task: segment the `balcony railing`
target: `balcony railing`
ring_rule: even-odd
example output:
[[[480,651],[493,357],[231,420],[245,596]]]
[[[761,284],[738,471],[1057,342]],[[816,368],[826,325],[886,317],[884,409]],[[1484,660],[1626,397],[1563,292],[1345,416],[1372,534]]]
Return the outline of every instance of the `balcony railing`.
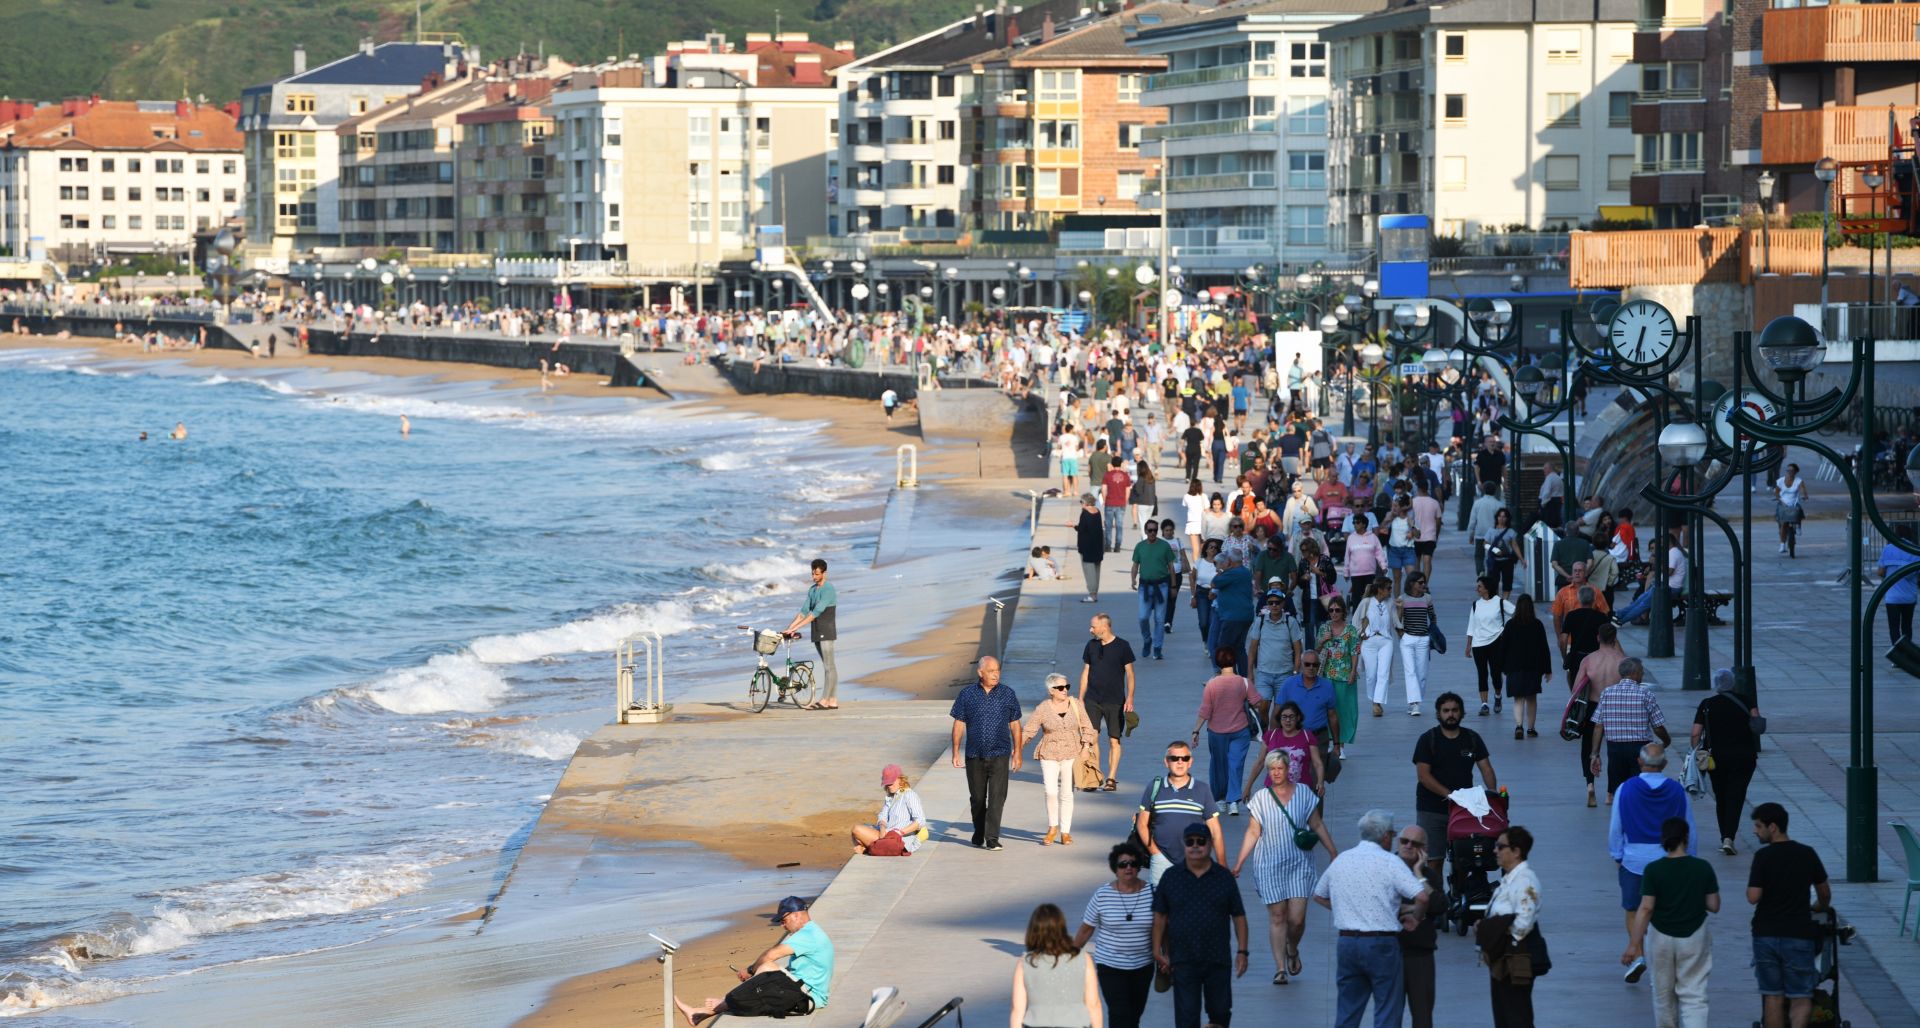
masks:
[[[1689,159],[1663,160],[1654,162],[1636,161],[1634,165],[1634,173],[1639,175],[1673,173],[1698,173],[1704,171],[1704,161],[1699,158]]]
[[[1275,173],[1270,171],[1247,172],[1175,177],[1167,181],[1167,192],[1179,193],[1245,189],[1269,189],[1275,187]],[[1149,178],[1143,182],[1143,192],[1159,193],[1162,180],[1157,178]]]
[[[1144,92],[1223,82],[1236,81],[1252,78],[1270,78],[1275,76],[1275,63],[1270,61],[1255,61],[1183,70],[1149,75],[1144,85]]]
[[[1904,126],[1920,110],[1920,106],[1878,106],[1874,107],[1835,107],[1762,112],[1761,158],[1763,164],[1811,164],[1826,155],[1842,162],[1885,159],[1889,148],[1888,128],[1889,112],[1898,125]]]
[[[1699,87],[1691,88],[1674,88],[1663,90],[1642,90],[1635,95],[1635,103],[1654,103],[1666,101],[1696,101],[1702,99],[1703,94]]]
[[[1703,21],[1699,15],[1689,15],[1675,14],[1657,18],[1645,18],[1637,19],[1635,25],[1637,32],[1655,32],[1665,30],[1702,27]]]
[[[1842,62],[1920,60],[1920,5],[1897,3],[1850,4],[1764,11],[1762,59],[1768,64],[1807,62]]]
[[[1273,133],[1277,127],[1277,119],[1273,117],[1210,120],[1146,126],[1143,137],[1148,140],[1193,138],[1250,133]]]

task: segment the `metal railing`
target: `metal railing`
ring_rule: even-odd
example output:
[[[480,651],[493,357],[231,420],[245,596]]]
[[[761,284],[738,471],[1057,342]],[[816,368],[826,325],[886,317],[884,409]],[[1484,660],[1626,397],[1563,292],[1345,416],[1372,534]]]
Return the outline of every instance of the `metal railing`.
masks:
[[[672,708],[665,700],[665,657],[663,640],[658,632],[644,632],[620,642],[615,653],[616,675],[616,721],[621,724],[640,723],[658,723],[666,719]],[[645,666],[644,697],[637,701],[634,692],[635,671],[641,666],[635,659],[636,645],[644,655]]]
[[[1246,172],[1178,177],[1166,180],[1166,192],[1176,193],[1244,189],[1260,189],[1275,188],[1275,173],[1271,171],[1251,171]],[[1161,179],[1148,179],[1143,184],[1143,192],[1160,192]]]
[[[1222,82],[1238,81],[1253,78],[1271,78],[1276,74],[1276,63],[1271,61],[1254,61],[1161,73],[1148,76],[1143,86],[1143,92]]]
[[[1180,139],[1251,133],[1271,133],[1277,130],[1277,117],[1253,117],[1175,123],[1146,126],[1143,135],[1146,140]]]
[[[69,303],[19,302],[0,304],[0,314],[15,316],[70,316],[133,321],[161,320],[211,324],[217,320],[218,308],[213,306],[202,307],[74,302]],[[252,321],[252,312],[237,310],[233,312],[233,321]]]

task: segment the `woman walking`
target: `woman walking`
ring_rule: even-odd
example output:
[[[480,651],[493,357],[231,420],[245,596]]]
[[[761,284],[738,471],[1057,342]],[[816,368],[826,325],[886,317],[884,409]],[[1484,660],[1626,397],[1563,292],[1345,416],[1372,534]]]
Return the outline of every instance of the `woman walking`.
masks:
[[[1715,670],[1713,677],[1714,694],[1701,702],[1696,710],[1691,736],[1691,746],[1711,753],[1712,766],[1708,773],[1712,785],[1723,854],[1736,854],[1735,840],[1742,826],[1746,795],[1756,766],[1757,750],[1751,720],[1759,714],[1757,707],[1749,707],[1734,689],[1736,680],[1731,668]]]
[[[1194,564],[1193,588],[1190,594],[1190,606],[1196,609],[1200,640],[1209,639],[1213,612],[1213,603],[1206,595],[1206,591],[1210,588],[1217,570],[1214,561],[1222,547],[1222,542],[1215,538],[1202,541],[1201,556]]]
[[[1228,536],[1228,529],[1232,518],[1225,505],[1225,500],[1221,493],[1215,492],[1208,498],[1208,505],[1201,519],[1201,538],[1225,540]]]
[[[1055,672],[1046,677],[1047,698],[1036,704],[1024,729],[1025,736],[1033,741],[1034,756],[1041,764],[1049,827],[1040,845],[1049,846],[1057,839],[1064,845],[1072,844],[1071,830],[1074,808],[1074,767],[1082,751],[1097,744],[1098,734],[1081,703],[1070,695],[1068,678]]]
[[[1428,677],[1432,628],[1436,621],[1431,597],[1427,595],[1427,576],[1415,569],[1407,574],[1404,594],[1396,604],[1395,623],[1400,633],[1399,644],[1404,689],[1410,716],[1418,717]]]
[[[1107,550],[1101,514],[1094,493],[1086,493],[1081,496],[1082,505],[1075,523],[1076,547],[1082,564],[1087,590],[1081,602],[1094,603],[1098,601],[1101,562]]]
[[[1349,584],[1350,602],[1357,606],[1370,590],[1374,578],[1384,567],[1385,551],[1377,532],[1373,529],[1369,515],[1356,510],[1351,516],[1351,527],[1346,537],[1345,556],[1345,573]]]
[[[1483,575],[1476,580],[1477,599],[1471,609],[1467,632],[1466,654],[1474,661],[1478,678],[1478,689],[1481,702],[1479,714],[1486,717],[1489,713],[1489,689],[1497,702],[1501,694],[1504,665],[1502,635],[1514,609],[1511,603],[1497,595],[1494,580],[1490,575]]]
[[[1342,598],[1335,596],[1327,603],[1328,619],[1317,636],[1317,646],[1322,662],[1321,672],[1334,688],[1341,738],[1328,740],[1329,745],[1349,746],[1356,734],[1358,705],[1355,675],[1358,670],[1360,638],[1358,630],[1347,621],[1347,605]]]
[[[1025,952],[1019,959],[1013,980],[1011,1025],[1037,1028],[1100,1028],[1103,1022],[1100,995],[1093,959],[1074,944],[1067,932],[1063,912],[1055,905],[1047,902],[1034,909],[1026,931]]]
[[[1210,452],[1213,468],[1212,481],[1217,485],[1222,484],[1228,449],[1227,429],[1223,418],[1216,417],[1211,419]]]
[[[1542,897],[1539,880],[1527,862],[1534,839],[1524,827],[1513,825],[1498,837],[1494,853],[1503,873],[1489,905],[1481,935],[1483,956],[1491,971],[1490,984],[1494,1028],[1534,1028],[1532,989],[1534,972],[1532,953]],[[1489,939],[1500,928],[1506,929]]]
[[[1141,459],[1136,464],[1136,472],[1129,492],[1132,520],[1140,534],[1144,538],[1146,522],[1156,519],[1158,513],[1157,484],[1149,462]]]
[[[1603,623],[1597,630],[1598,649],[1584,658],[1576,671],[1569,701],[1569,711],[1574,701],[1584,698],[1589,702],[1589,714],[1580,722],[1580,767],[1586,783],[1586,804],[1590,809],[1597,804],[1591,763],[1593,727],[1592,715],[1593,705],[1597,705],[1601,692],[1620,680],[1619,664],[1628,657],[1618,640],[1618,629],[1613,623]]]
[[[1312,789],[1292,780],[1288,754],[1276,750],[1266,756],[1269,786],[1249,798],[1250,820],[1238,855],[1231,869],[1237,879],[1251,856],[1255,866],[1255,885],[1261,901],[1267,908],[1270,949],[1277,968],[1271,983],[1282,986],[1302,971],[1298,945],[1304,933],[1307,905],[1316,883],[1316,866],[1309,853],[1313,843],[1301,844],[1302,832],[1310,832],[1326,850],[1330,861],[1338,853],[1321,817],[1319,798]]]
[[[1799,475],[1800,470],[1798,464],[1788,463],[1782,475],[1774,484],[1776,503],[1775,519],[1778,524],[1780,543],[1780,553],[1787,554],[1791,558],[1796,556],[1798,530],[1804,519],[1804,501],[1809,495],[1806,483]]]
[[[1392,582],[1383,574],[1372,581],[1371,594],[1361,600],[1357,608],[1357,626],[1361,640],[1361,663],[1367,695],[1371,699],[1373,717],[1383,716],[1394,652],[1397,644],[1395,633],[1395,603],[1391,598]]]
[[[1109,1028],[1137,1028],[1151,993],[1154,971],[1152,953],[1152,890],[1146,874],[1148,854],[1135,843],[1124,842],[1111,848],[1108,865],[1116,877],[1098,888],[1088,902],[1072,946],[1084,949],[1091,940],[1099,990],[1106,1001]]]
[[[1196,750],[1202,729],[1206,729],[1210,762],[1209,783],[1216,801],[1223,805],[1230,816],[1238,816],[1243,764],[1248,747],[1257,729],[1249,718],[1248,707],[1259,703],[1261,698],[1248,679],[1236,673],[1238,656],[1234,648],[1222,646],[1213,653],[1217,672],[1203,687],[1192,738]]]
[[[1302,573],[1301,596],[1299,608],[1304,633],[1307,638],[1317,638],[1318,628],[1325,622],[1325,603],[1339,594],[1337,585],[1338,573],[1334,561],[1327,556],[1319,539],[1308,538],[1301,543],[1300,566]]]
[[[1185,549],[1175,546],[1173,550],[1173,558],[1170,571],[1169,589],[1164,614],[1163,631],[1170,635],[1174,629],[1174,612],[1184,579],[1188,577],[1192,564],[1192,558]],[[1175,523],[1170,519],[1162,519],[1160,526],[1162,538],[1171,539]]]
[[[1209,503],[1204,494],[1204,488],[1198,478],[1194,477],[1189,480],[1186,493],[1181,500],[1184,513],[1184,532],[1189,538],[1191,555],[1197,559],[1200,554],[1200,547],[1203,540],[1204,514]]]
[[[1538,700],[1545,679],[1553,673],[1551,651],[1546,639],[1547,628],[1537,617],[1532,597],[1524,592],[1513,604],[1513,612],[1502,635],[1504,682],[1507,696],[1514,701],[1514,739],[1537,737],[1536,723]]]
[[[1255,756],[1241,794],[1251,797],[1258,791],[1258,780],[1264,773],[1267,758],[1277,753],[1287,757],[1290,779],[1314,791],[1323,799],[1325,794],[1324,769],[1320,741],[1316,735],[1303,727],[1304,720],[1301,709],[1296,702],[1289,700],[1282,704],[1273,716],[1271,726],[1260,740],[1262,748]]]
[[[1486,574],[1495,580],[1498,592],[1503,599],[1510,597],[1517,566],[1524,564],[1519,540],[1512,526],[1510,510],[1502,506],[1494,513],[1494,524],[1483,536],[1486,555]]]

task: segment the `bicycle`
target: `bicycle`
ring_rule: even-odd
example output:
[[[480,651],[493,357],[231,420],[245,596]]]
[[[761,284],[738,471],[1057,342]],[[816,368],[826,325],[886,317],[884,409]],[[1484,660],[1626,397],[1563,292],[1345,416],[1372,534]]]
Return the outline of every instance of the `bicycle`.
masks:
[[[784,657],[786,676],[776,675],[766,658],[790,645],[792,639],[778,632],[754,629],[748,625],[736,626],[753,633],[753,647],[759,661],[749,680],[748,703],[753,712],[762,712],[774,700],[791,703],[798,708],[805,708],[813,702],[816,688],[812,661],[794,661],[789,653]]]

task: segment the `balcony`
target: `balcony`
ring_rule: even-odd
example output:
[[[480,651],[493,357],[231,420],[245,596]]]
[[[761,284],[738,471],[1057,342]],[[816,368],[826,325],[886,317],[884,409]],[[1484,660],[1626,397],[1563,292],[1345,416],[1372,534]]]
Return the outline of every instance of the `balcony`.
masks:
[[[1182,139],[1253,133],[1271,133],[1276,131],[1277,119],[1272,117],[1211,120],[1147,126],[1144,131],[1144,139],[1151,140]]]
[[[1208,175],[1175,177],[1168,180],[1167,193],[1181,193],[1249,189],[1273,189],[1276,184],[1275,173],[1271,171],[1244,172]],[[1151,178],[1143,183],[1143,192],[1160,193],[1161,179]]]
[[[1876,3],[1770,10],[1764,12],[1762,54],[1767,64],[1920,60],[1920,5]]]
[[[1842,162],[1886,159],[1889,147],[1888,120],[1890,112],[1899,125],[1905,125],[1920,110],[1920,106],[1891,106],[1887,107],[1834,107],[1763,112],[1761,158],[1762,164],[1810,164],[1827,155]]]
[[[1145,92],[1258,78],[1270,78],[1276,75],[1276,64],[1270,61],[1257,61],[1200,68],[1149,75],[1144,85]]]
[[[1701,158],[1689,159],[1664,160],[1651,162],[1635,161],[1634,168],[1634,175],[1647,175],[1677,173],[1704,173],[1704,162]]]
[[[1670,30],[1700,28],[1704,23],[1698,12],[1689,14],[1669,14],[1662,17],[1651,17],[1636,19],[1635,26],[1637,32],[1657,32]]]

